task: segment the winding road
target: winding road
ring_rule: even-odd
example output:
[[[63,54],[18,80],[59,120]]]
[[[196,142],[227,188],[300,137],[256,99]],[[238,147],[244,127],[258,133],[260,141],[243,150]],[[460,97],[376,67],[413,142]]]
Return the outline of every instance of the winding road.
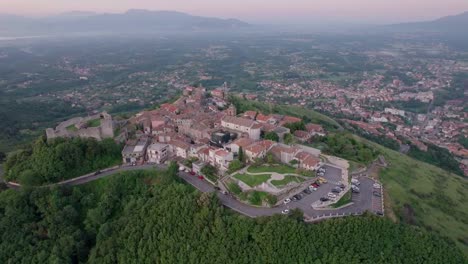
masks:
[[[352,194],[352,204],[343,208],[337,209],[333,209],[317,210],[312,208],[311,204],[321,197],[326,195],[331,188],[336,185],[329,183],[321,186],[318,191],[308,195],[305,195],[303,199],[288,204],[270,208],[250,206],[239,201],[233,196],[219,192],[208,182],[186,172],[178,172],[179,177],[200,191],[206,193],[216,192],[221,203],[225,206],[235,211],[252,218],[264,216],[269,216],[279,214],[285,209],[299,209],[303,211],[305,219],[310,221],[319,220],[324,218],[339,217],[347,215],[354,215],[361,214],[366,211],[372,211],[372,203],[375,198],[372,194],[374,181],[368,178],[361,178],[361,193],[357,195]],[[121,166],[117,168],[97,174],[90,174],[65,181],[60,182],[53,185],[68,186],[74,186],[83,184],[126,171],[156,169],[161,170],[167,167],[163,165],[150,165],[131,166]],[[15,183],[10,182],[6,184],[11,188],[16,189],[22,187]],[[327,171],[334,171],[330,167]]]

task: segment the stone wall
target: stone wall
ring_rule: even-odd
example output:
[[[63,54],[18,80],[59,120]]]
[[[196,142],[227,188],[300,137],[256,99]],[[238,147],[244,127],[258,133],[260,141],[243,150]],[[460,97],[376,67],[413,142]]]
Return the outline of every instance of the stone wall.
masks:
[[[52,139],[58,137],[71,137],[94,138],[100,140],[107,138],[113,138],[114,134],[113,121],[111,116],[105,112],[86,117],[76,117],[65,121],[61,123],[54,129],[50,128],[46,129],[47,139]],[[101,124],[97,127],[93,127],[83,128],[86,124],[88,122],[96,119],[101,119]],[[75,131],[66,129],[71,126],[74,125],[78,129]]]

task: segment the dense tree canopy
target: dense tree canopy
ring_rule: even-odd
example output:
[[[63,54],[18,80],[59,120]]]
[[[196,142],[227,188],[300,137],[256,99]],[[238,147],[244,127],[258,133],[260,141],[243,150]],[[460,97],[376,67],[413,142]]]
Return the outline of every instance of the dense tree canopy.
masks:
[[[428,144],[428,148],[427,151],[423,151],[415,146],[411,146],[410,150],[408,153],[408,155],[414,158],[437,166],[441,168],[459,175],[464,175],[462,170],[460,169],[458,161],[454,157],[447,149],[443,148],[437,146],[432,144]]]
[[[296,217],[279,216],[256,219],[246,218],[221,207],[215,196],[208,194],[201,194],[188,185],[176,181],[173,173],[156,173],[150,171],[127,173],[107,178],[82,186],[69,189],[24,189],[20,191],[4,191],[0,193],[0,263],[171,263],[445,263],[466,263],[466,258],[452,243],[440,237],[417,228],[396,224],[381,218],[369,216],[338,219],[315,224],[304,224]]]
[[[107,139],[99,142],[94,139],[83,139],[79,138],[69,139],[58,138],[48,142],[44,138],[40,138],[31,145],[20,151],[10,155],[5,165],[5,175],[7,180],[14,180],[26,185],[37,185],[45,183],[53,183],[58,181],[75,177],[100,169],[112,166],[119,163],[121,159],[121,146],[117,144],[111,139]]]
[[[276,135],[276,133],[272,131],[270,132],[265,133],[264,138],[264,139],[269,140],[270,140],[278,142],[279,141],[279,137],[277,133]]]
[[[363,143],[358,141],[352,137],[352,135],[345,133],[338,133],[334,134],[330,134],[324,137],[319,137],[315,139],[318,141],[326,144],[324,151],[329,154],[340,157],[357,162],[368,163],[375,159],[378,155],[377,151]]]

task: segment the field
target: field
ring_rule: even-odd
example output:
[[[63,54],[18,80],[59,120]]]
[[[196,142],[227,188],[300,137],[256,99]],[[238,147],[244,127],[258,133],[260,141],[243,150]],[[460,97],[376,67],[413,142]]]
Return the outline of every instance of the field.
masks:
[[[368,142],[380,151],[385,156],[386,160],[389,164],[388,168],[382,169],[379,176],[384,185],[386,191],[390,197],[389,201],[399,221],[415,225],[419,225],[452,239],[462,250],[468,254],[468,192],[468,180],[457,175],[449,173],[435,166],[422,162],[416,160],[392,150],[383,147],[374,143]]]
[[[287,185],[289,183],[294,182],[299,183],[304,181],[304,179],[300,177],[288,175],[286,176],[285,176],[283,180],[272,180],[271,183],[272,184],[277,187],[279,187]]]
[[[88,127],[99,127],[101,124],[101,120],[99,119],[95,119],[88,121],[87,124]]]
[[[250,175],[248,174],[236,174],[234,177],[239,180],[243,182],[251,187],[254,187],[263,183],[270,179],[271,175],[271,174]]]
[[[274,165],[270,166],[264,165],[260,165],[262,166],[250,166],[247,170],[248,172],[253,173],[275,172],[280,174],[295,173],[296,169],[292,167],[284,165]]]
[[[66,127],[66,128],[68,131],[72,131],[73,132],[78,131],[78,130],[74,124],[71,125]]]

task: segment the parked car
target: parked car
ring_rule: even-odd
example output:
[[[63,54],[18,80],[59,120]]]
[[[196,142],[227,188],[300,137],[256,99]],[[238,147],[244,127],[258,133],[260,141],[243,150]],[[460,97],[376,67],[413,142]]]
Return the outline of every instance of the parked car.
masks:
[[[338,185],[341,189],[345,190],[344,189],[346,188],[345,184],[341,183]]]
[[[330,194],[329,192],[327,196],[330,198],[334,198],[338,197],[334,194],[330,192]]]
[[[320,185],[316,183],[312,183],[311,186],[315,188],[318,188]]]
[[[373,195],[377,197],[381,197],[381,193],[376,191],[375,192],[374,190]]]
[[[357,186],[361,185],[360,184],[360,183],[357,179],[353,178],[352,180],[351,178],[351,183]]]
[[[343,190],[341,188],[337,187],[335,189],[334,187],[331,191],[334,193],[339,193]]]
[[[318,178],[320,179],[318,179],[320,183],[323,183],[321,184],[326,183],[328,182],[325,178],[321,177]]]
[[[329,198],[325,197],[321,197],[320,200],[320,201],[325,202],[325,201],[329,201]]]
[[[285,204],[287,204],[291,202],[291,199],[287,198],[282,202]]]
[[[190,171],[189,174],[193,176],[196,174],[194,171]]]
[[[312,191],[316,191],[319,190],[315,187],[311,185],[312,186],[307,187],[310,188],[308,189]]]
[[[200,175],[199,174],[198,179],[203,180],[204,178],[204,177]]]
[[[353,189],[352,187],[352,192],[355,193],[360,193],[360,189],[358,187],[354,187]]]
[[[381,187],[381,185],[377,183],[374,183],[373,186],[373,188],[380,189]]]
[[[288,209],[284,209],[282,212],[282,214],[286,215],[289,214],[290,210]]]
[[[384,215],[384,213],[380,211],[377,211],[376,214],[382,216]]]
[[[312,193],[310,189],[308,188],[307,188],[303,190],[303,193],[307,194],[311,194]]]
[[[99,170],[95,172],[94,175],[98,175],[101,174],[101,171]]]
[[[292,199],[293,201],[297,201],[302,199],[302,196],[299,194],[297,194],[293,196]]]

